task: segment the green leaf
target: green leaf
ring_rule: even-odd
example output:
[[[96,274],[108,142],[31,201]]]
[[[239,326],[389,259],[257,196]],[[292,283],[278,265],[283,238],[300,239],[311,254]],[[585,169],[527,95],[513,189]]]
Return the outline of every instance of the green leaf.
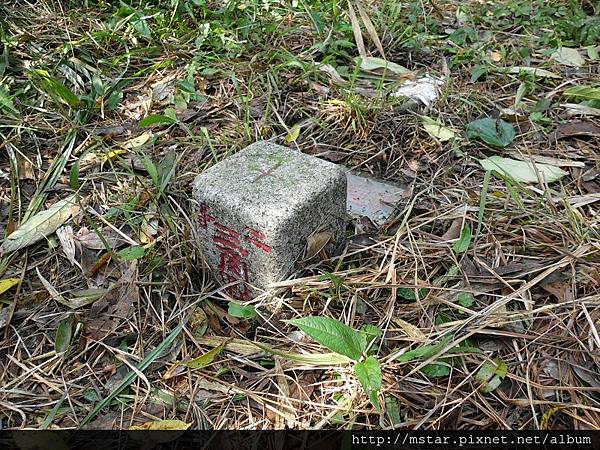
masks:
[[[481,349],[467,345],[463,345],[464,343],[462,344],[457,346],[449,350],[448,351],[449,354],[464,353],[471,353],[482,354],[483,352]]]
[[[381,412],[381,408],[378,397],[378,394],[382,384],[382,375],[380,366],[378,361],[375,357],[371,356],[358,363],[354,366],[354,370],[360,382],[372,403]]]
[[[453,335],[449,335],[436,344],[425,345],[405,353],[401,355],[396,359],[401,362],[407,362],[418,359],[427,359],[437,354],[449,344],[453,339]]]
[[[500,358],[496,358],[493,362],[487,362],[483,364],[475,375],[476,380],[481,383],[480,392],[487,393],[494,391],[501,383],[508,372],[507,365]]]
[[[83,396],[84,399],[90,402],[95,402],[101,400],[101,398],[98,392],[93,388],[91,388],[84,391]]]
[[[340,321],[326,317],[309,316],[304,318],[296,319],[290,321],[291,324],[295,325],[319,343],[332,351],[348,357],[356,361],[360,359],[366,347],[366,341],[363,335]]]
[[[206,353],[192,360],[182,363],[182,365],[186,366],[192,369],[197,369],[205,367],[212,363],[214,360],[222,351],[225,348],[226,342],[225,342],[212,349]]]
[[[244,305],[234,302],[230,302],[228,308],[228,314],[234,317],[249,319],[251,319],[257,316],[257,313],[255,307],[251,305]]]
[[[542,180],[548,183],[556,181],[569,173],[557,167],[548,164],[528,162],[509,158],[505,158],[498,156],[493,156],[479,161],[484,169],[490,171],[495,171],[507,177],[520,182],[531,183],[538,182],[538,178],[537,173],[539,173]]]
[[[18,112],[14,105],[12,98],[10,97],[8,88],[0,84],[0,109],[4,108],[4,110],[9,112],[14,116],[18,115]]]
[[[284,140],[286,144],[289,144],[296,141],[300,135],[300,133],[301,129],[300,124],[295,124],[289,131]]]
[[[475,301],[475,297],[471,293],[465,292],[461,292],[458,296],[458,303],[463,306],[467,308],[468,308],[473,305]]]
[[[366,324],[361,327],[360,333],[364,336],[366,344],[367,349],[371,347],[375,342],[384,332],[378,327],[374,325],[370,324]]]
[[[157,124],[168,124],[170,125],[178,122],[172,118],[165,115],[155,114],[151,114],[146,117],[140,121],[139,126],[143,128],[144,127],[148,127]]]
[[[549,78],[558,79],[563,78],[557,74],[547,70],[535,67],[523,66],[515,66],[517,67],[503,68],[496,68],[494,72],[515,74],[519,75],[524,73],[531,76],[541,78]]]
[[[20,278],[8,278],[0,280],[0,294],[1,294],[12,288],[14,286],[20,282]]]
[[[46,70],[36,69],[29,72],[29,76],[34,82],[38,82],[40,88],[52,97],[55,101],[64,103],[72,107],[78,106],[80,100],[73,92],[57,79],[50,75]]]
[[[392,424],[394,425],[401,424],[402,420],[400,413],[400,409],[398,401],[395,397],[390,396],[386,396],[385,398],[386,412]]]
[[[398,295],[402,298],[408,300],[415,300],[419,299],[420,300],[424,299],[428,292],[428,288],[423,288],[417,289],[417,293],[415,295],[415,289],[411,288],[399,288],[398,291]]]
[[[516,136],[516,131],[512,125],[500,119],[495,119],[487,117],[487,118],[479,119],[469,123],[466,128],[467,136],[472,139],[478,138],[490,145],[498,147],[506,147],[512,143]]]
[[[435,318],[434,323],[436,327],[453,321],[452,317],[446,313],[442,311],[440,311],[436,314]]]
[[[463,253],[467,251],[470,245],[472,237],[471,229],[469,225],[465,224],[461,231],[460,238],[455,242],[453,246],[453,250],[457,253]]]
[[[7,237],[0,248],[0,255],[15,251],[28,246],[36,242],[53,233],[71,217],[79,208],[77,204],[75,195],[71,195],[65,199],[57,202],[48,209],[38,213],[31,217],[16,230]]]
[[[70,171],[69,183],[71,188],[75,190],[79,189],[80,185],[79,178],[80,163],[80,159],[77,159],[77,160],[73,165]]]
[[[395,74],[399,75],[408,73],[412,72],[410,70],[404,67],[397,64],[378,57],[356,57],[355,62],[359,69],[366,71],[373,72],[387,72],[387,74]]]
[[[160,184],[159,181],[159,175],[158,170],[156,166],[150,157],[146,153],[142,152],[141,157],[141,161],[153,182],[153,183],[158,190]]]
[[[562,94],[567,97],[572,98],[584,100],[600,100],[600,87],[594,87],[582,85],[580,86],[574,86],[567,89]]]
[[[486,75],[487,75],[488,70],[486,66],[482,65],[475,65],[473,68],[470,80],[473,83],[477,82],[478,80]]]
[[[119,90],[118,90],[111,92],[106,102],[106,109],[109,110],[114,110],[122,100],[123,98],[123,92]]]
[[[93,74],[92,77],[91,82],[93,90],[98,97],[104,96],[105,92],[105,88],[103,84],[102,80],[98,74]]]
[[[118,255],[123,261],[127,261],[139,259],[145,256],[145,248],[142,246],[134,246],[119,250]]]
[[[169,118],[175,123],[178,121],[176,113],[176,110],[173,108],[166,108],[163,115]]]
[[[559,63],[559,64],[571,67],[582,67],[585,63],[585,59],[581,55],[578,50],[579,49],[564,47],[560,47],[550,56],[553,60]]]
[[[178,165],[179,160],[175,152],[171,152],[164,157],[159,163],[156,168],[157,172],[158,181],[159,185],[157,187],[160,194],[164,193],[168,184],[169,184],[176,171],[177,163]]]
[[[323,274],[319,276],[318,281],[323,281],[330,280],[333,284],[336,289],[338,289],[343,285],[344,281],[345,280],[341,277],[328,272],[324,272]]]
[[[58,355],[65,353],[68,349],[71,341],[72,333],[72,322],[70,318],[64,320],[59,323],[56,334],[55,339],[55,350]]]
[[[423,127],[428,134],[433,137],[438,139],[442,142],[445,142],[455,138],[456,136],[456,132],[450,128],[446,127],[441,123],[435,120],[428,117],[423,117],[422,120]]]
[[[442,377],[450,375],[450,367],[445,364],[441,364],[436,363],[430,364],[425,366],[421,369],[423,373],[429,377]]]
[[[147,39],[151,39],[151,30],[149,26],[148,25],[146,20],[142,18],[137,18],[136,20],[132,21],[132,24],[135,30],[142,36]]]

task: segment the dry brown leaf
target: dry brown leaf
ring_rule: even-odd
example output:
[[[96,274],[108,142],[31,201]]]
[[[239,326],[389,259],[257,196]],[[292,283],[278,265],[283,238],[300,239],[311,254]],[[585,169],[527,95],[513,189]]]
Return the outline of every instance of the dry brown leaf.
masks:
[[[142,244],[147,244],[155,240],[154,236],[158,233],[158,221],[152,213],[143,215],[142,222],[140,228],[139,239]]]
[[[502,60],[503,58],[501,53],[494,51],[490,53],[490,59],[494,62],[498,62]]]
[[[193,423],[188,423],[178,420],[160,420],[156,421],[145,422],[144,424],[136,426],[132,426],[128,429],[133,430],[187,430]]]
[[[600,126],[597,125],[591,122],[583,121],[568,122],[570,123],[559,124],[555,130],[547,137],[551,143],[564,138],[579,136],[583,136],[600,137]]]
[[[305,260],[309,260],[321,252],[325,247],[334,237],[331,232],[319,232],[309,237],[307,241],[307,248]]]
[[[418,342],[427,342],[428,340],[426,336],[420,329],[413,325],[401,319],[397,318],[391,319],[401,328],[408,337]]]
[[[25,156],[20,152],[15,152],[16,157],[18,166],[18,175],[20,180],[34,180],[37,178],[35,172],[35,167],[31,160]]]
[[[85,325],[86,334],[93,339],[102,339],[122,322],[130,317],[134,310],[135,304],[139,302],[139,289],[137,285],[138,275],[137,264],[137,260],[131,260],[124,268],[120,280],[99,300],[92,305],[90,316],[92,319]]]
[[[450,241],[459,238],[461,233],[463,221],[463,217],[458,217],[453,220],[451,225],[441,237],[442,241]]]
[[[90,230],[83,226],[74,236],[78,243],[82,245],[83,247],[94,250],[105,250],[105,244],[95,230]],[[113,250],[127,243],[127,241],[109,227],[106,227],[101,230],[102,235],[104,239]]]

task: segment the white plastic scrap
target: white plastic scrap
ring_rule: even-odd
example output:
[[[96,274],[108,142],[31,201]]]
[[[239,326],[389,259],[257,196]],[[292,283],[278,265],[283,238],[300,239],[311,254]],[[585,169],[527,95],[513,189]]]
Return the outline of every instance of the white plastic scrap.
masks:
[[[399,89],[390,95],[397,97],[404,97],[420,101],[422,103],[427,107],[428,107],[438,99],[441,94],[441,87],[445,84],[442,79],[429,75],[424,75],[426,76],[413,80],[406,80]]]

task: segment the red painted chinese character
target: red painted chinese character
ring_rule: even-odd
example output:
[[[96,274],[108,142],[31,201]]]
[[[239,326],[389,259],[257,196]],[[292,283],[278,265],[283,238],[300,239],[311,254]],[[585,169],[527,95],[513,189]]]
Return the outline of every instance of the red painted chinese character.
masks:
[[[261,241],[266,240],[266,235],[262,232],[249,227],[247,227],[246,230],[248,234],[245,239],[248,242],[267,253],[272,253],[272,247]]]
[[[198,215],[198,220],[201,227],[205,229],[207,228],[209,223],[215,220],[214,216],[211,216],[209,213],[208,206],[204,203],[199,206],[200,207]]]
[[[213,242],[215,242],[220,253],[219,271],[220,275],[224,282],[229,283],[240,281],[247,283],[249,279],[248,267],[245,259],[249,252],[241,246],[239,233],[217,222],[215,225],[216,232],[213,238]],[[225,290],[235,298],[248,301],[251,297],[250,289],[244,284],[240,283],[229,287]]]

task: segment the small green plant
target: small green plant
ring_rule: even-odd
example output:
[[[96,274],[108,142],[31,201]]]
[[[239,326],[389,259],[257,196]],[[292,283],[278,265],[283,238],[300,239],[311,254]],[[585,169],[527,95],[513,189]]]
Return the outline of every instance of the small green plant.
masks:
[[[500,119],[495,119],[488,117],[470,122],[466,128],[467,136],[472,139],[478,138],[487,144],[496,147],[506,147],[512,143],[516,136],[516,131],[512,125]]]
[[[298,327],[316,341],[333,352],[346,356],[354,361],[354,371],[370,400],[379,412],[383,411],[378,397],[382,383],[382,375],[379,361],[371,351],[375,343],[382,333],[381,329],[372,325],[366,325],[359,331],[355,330],[349,326],[337,320],[326,317],[309,316],[304,318],[291,320],[290,323]]]

